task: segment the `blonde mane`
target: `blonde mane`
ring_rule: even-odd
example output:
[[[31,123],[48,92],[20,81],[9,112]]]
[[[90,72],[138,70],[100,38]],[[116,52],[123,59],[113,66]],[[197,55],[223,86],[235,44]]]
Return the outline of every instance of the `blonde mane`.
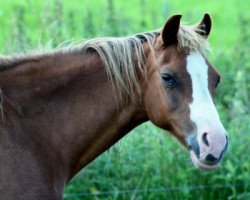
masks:
[[[76,48],[78,49],[86,51],[89,49],[94,49],[99,55],[106,69],[107,74],[114,89],[118,97],[124,100],[124,97],[128,95],[133,98],[135,97],[135,92],[140,93],[140,87],[138,83],[138,71],[146,76],[145,64],[145,58],[143,46],[143,42],[147,42],[151,51],[153,52],[153,44],[156,38],[160,34],[157,30],[156,32],[142,33],[130,37],[106,38],[99,38],[93,39],[86,41]]]

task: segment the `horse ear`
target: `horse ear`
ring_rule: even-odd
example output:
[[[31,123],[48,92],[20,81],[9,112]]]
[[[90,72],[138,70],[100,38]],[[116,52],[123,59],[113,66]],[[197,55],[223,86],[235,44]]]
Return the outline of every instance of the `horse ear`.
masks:
[[[177,34],[179,30],[180,24],[180,20],[182,16],[180,15],[173,15],[173,16],[169,18],[164,27],[162,31],[162,35],[163,45],[165,46],[169,46],[177,43]]]
[[[199,33],[199,34],[205,37],[208,37],[210,33],[212,26],[212,21],[210,15],[206,13],[203,18],[201,22],[199,23],[197,27],[198,27],[199,30],[202,30],[197,32]]]

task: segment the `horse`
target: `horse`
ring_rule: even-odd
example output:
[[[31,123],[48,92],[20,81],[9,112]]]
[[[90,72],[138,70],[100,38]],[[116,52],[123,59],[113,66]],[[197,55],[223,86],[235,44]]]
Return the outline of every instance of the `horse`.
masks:
[[[83,41],[82,43],[46,52],[40,52],[1,58],[0,64],[0,199],[8,200],[12,199],[21,200],[49,200],[62,199],[64,188],[68,181],[84,167],[119,140],[131,130],[142,123],[148,121],[169,132],[179,140],[190,153],[191,160],[196,167],[201,170],[212,170],[218,167],[227,149],[228,141],[227,133],[221,122],[213,101],[214,92],[220,80],[219,72],[215,68],[208,60],[206,55],[210,48],[208,40],[212,25],[210,14],[205,14],[200,23],[192,26],[180,24],[181,15],[174,15],[168,19],[163,28],[149,32],[139,33],[132,36],[99,38]]]

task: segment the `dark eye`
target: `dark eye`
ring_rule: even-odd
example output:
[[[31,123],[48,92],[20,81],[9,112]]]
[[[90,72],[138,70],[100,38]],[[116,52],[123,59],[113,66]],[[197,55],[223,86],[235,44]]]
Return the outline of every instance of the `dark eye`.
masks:
[[[214,87],[216,89],[217,88],[219,83],[220,83],[220,79],[219,77]]]
[[[162,74],[161,77],[162,75],[162,79],[165,86],[170,87],[174,87],[172,86],[176,85],[177,82],[175,78],[169,74]]]

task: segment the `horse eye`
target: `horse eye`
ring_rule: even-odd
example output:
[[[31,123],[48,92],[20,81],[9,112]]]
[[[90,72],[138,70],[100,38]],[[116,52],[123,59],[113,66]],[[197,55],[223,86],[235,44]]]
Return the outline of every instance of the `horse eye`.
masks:
[[[162,74],[161,77],[162,75],[162,79],[165,86],[169,87],[173,87],[177,82],[175,78],[169,74]]]

